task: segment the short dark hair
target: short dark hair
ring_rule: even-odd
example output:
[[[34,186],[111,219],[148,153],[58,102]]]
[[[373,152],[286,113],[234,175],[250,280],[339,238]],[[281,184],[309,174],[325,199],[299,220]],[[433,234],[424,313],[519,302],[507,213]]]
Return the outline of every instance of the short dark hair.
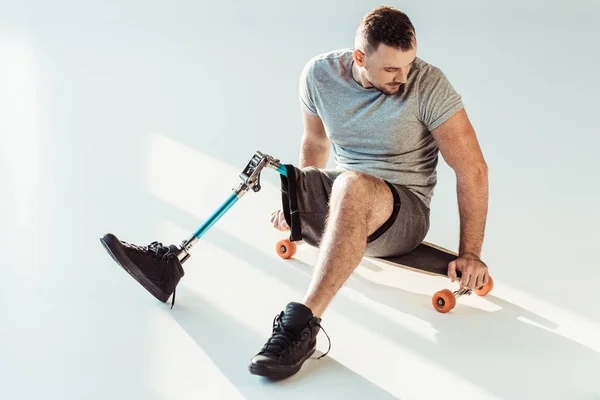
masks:
[[[413,48],[415,37],[415,29],[409,18],[404,12],[389,6],[380,6],[367,13],[361,20],[357,34],[362,36],[365,44],[365,53],[370,54],[375,51],[381,43],[399,49],[403,51],[407,51]]]

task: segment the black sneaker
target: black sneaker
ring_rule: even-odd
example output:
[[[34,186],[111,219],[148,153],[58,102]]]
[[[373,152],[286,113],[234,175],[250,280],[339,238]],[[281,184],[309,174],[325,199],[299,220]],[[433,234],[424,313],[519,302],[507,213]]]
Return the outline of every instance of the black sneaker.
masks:
[[[158,242],[154,242],[147,246],[140,246],[120,241],[114,234],[107,233],[100,240],[108,252],[116,262],[154,296],[160,301],[166,302],[173,293],[172,307],[175,301],[175,289],[180,280],[185,274],[178,257],[179,248],[175,245],[165,246]]]
[[[305,361],[312,356],[316,349],[316,341],[317,335],[322,328],[320,324],[321,319],[313,316],[312,311],[302,303],[292,303],[287,304],[287,308],[274,318],[272,335],[261,350],[250,362],[248,367],[251,374],[277,379],[286,378],[293,375],[299,371]],[[322,355],[319,359],[325,356],[330,350]]]

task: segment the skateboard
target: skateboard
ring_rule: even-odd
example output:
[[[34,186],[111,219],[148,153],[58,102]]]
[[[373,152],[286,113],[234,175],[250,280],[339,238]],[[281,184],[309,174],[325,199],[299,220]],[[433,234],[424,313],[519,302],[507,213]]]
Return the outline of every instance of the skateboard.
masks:
[[[375,259],[380,260],[392,266],[398,266],[403,268],[409,270],[430,275],[448,277],[448,264],[458,257],[457,253],[431,243],[423,242],[409,253],[400,256],[390,257],[372,257]],[[442,313],[446,313],[452,310],[456,305],[457,298],[464,295],[471,295],[473,291],[480,296],[484,296],[491,292],[494,284],[493,279],[490,277],[488,282],[480,288],[474,290],[463,288],[453,291],[446,289],[438,291],[432,297],[432,305],[435,310]],[[276,248],[277,254],[282,258],[287,259],[292,257],[296,253],[297,247],[296,243],[285,239],[278,242]],[[461,272],[456,271],[459,278]]]

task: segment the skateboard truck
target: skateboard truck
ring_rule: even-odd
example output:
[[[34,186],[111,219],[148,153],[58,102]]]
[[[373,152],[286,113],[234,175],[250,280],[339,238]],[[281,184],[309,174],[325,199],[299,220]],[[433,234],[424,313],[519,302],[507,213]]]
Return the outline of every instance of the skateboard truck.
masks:
[[[465,295],[470,296],[474,292],[479,296],[485,296],[493,289],[494,283],[492,278],[490,275],[488,282],[480,288],[470,289],[461,287],[459,290],[453,291],[446,289],[439,291],[433,295],[432,302],[433,308],[442,313],[448,312],[454,308],[456,304],[456,300],[460,297]]]
[[[187,239],[183,241],[177,256],[182,264],[190,257],[190,250],[203,235],[243,196],[250,190],[257,192],[261,190],[260,179],[260,174],[264,168],[269,168],[274,169],[282,175],[287,177],[287,169],[279,160],[269,155],[257,151],[253,156],[239,176],[242,181],[234,191],[211,216]]]
[[[435,308],[439,311],[445,312],[447,308],[451,309],[454,308],[457,299],[462,296],[469,296],[473,293],[471,289],[461,288],[452,292],[446,289],[442,291],[437,292],[432,298],[432,302]],[[450,294],[452,297],[451,299]]]
[[[454,296],[457,298],[464,295],[470,296],[472,294],[472,290],[470,289],[463,288],[453,292]]]

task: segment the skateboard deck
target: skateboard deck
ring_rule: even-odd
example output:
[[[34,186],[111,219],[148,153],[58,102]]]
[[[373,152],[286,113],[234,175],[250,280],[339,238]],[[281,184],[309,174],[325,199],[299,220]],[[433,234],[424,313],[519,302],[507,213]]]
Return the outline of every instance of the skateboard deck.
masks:
[[[423,242],[407,254],[391,257],[373,257],[376,259],[381,260],[389,264],[396,265],[408,269],[415,270],[418,272],[434,275],[443,276],[448,276],[448,264],[457,258],[458,254],[442,247],[427,242]]]

